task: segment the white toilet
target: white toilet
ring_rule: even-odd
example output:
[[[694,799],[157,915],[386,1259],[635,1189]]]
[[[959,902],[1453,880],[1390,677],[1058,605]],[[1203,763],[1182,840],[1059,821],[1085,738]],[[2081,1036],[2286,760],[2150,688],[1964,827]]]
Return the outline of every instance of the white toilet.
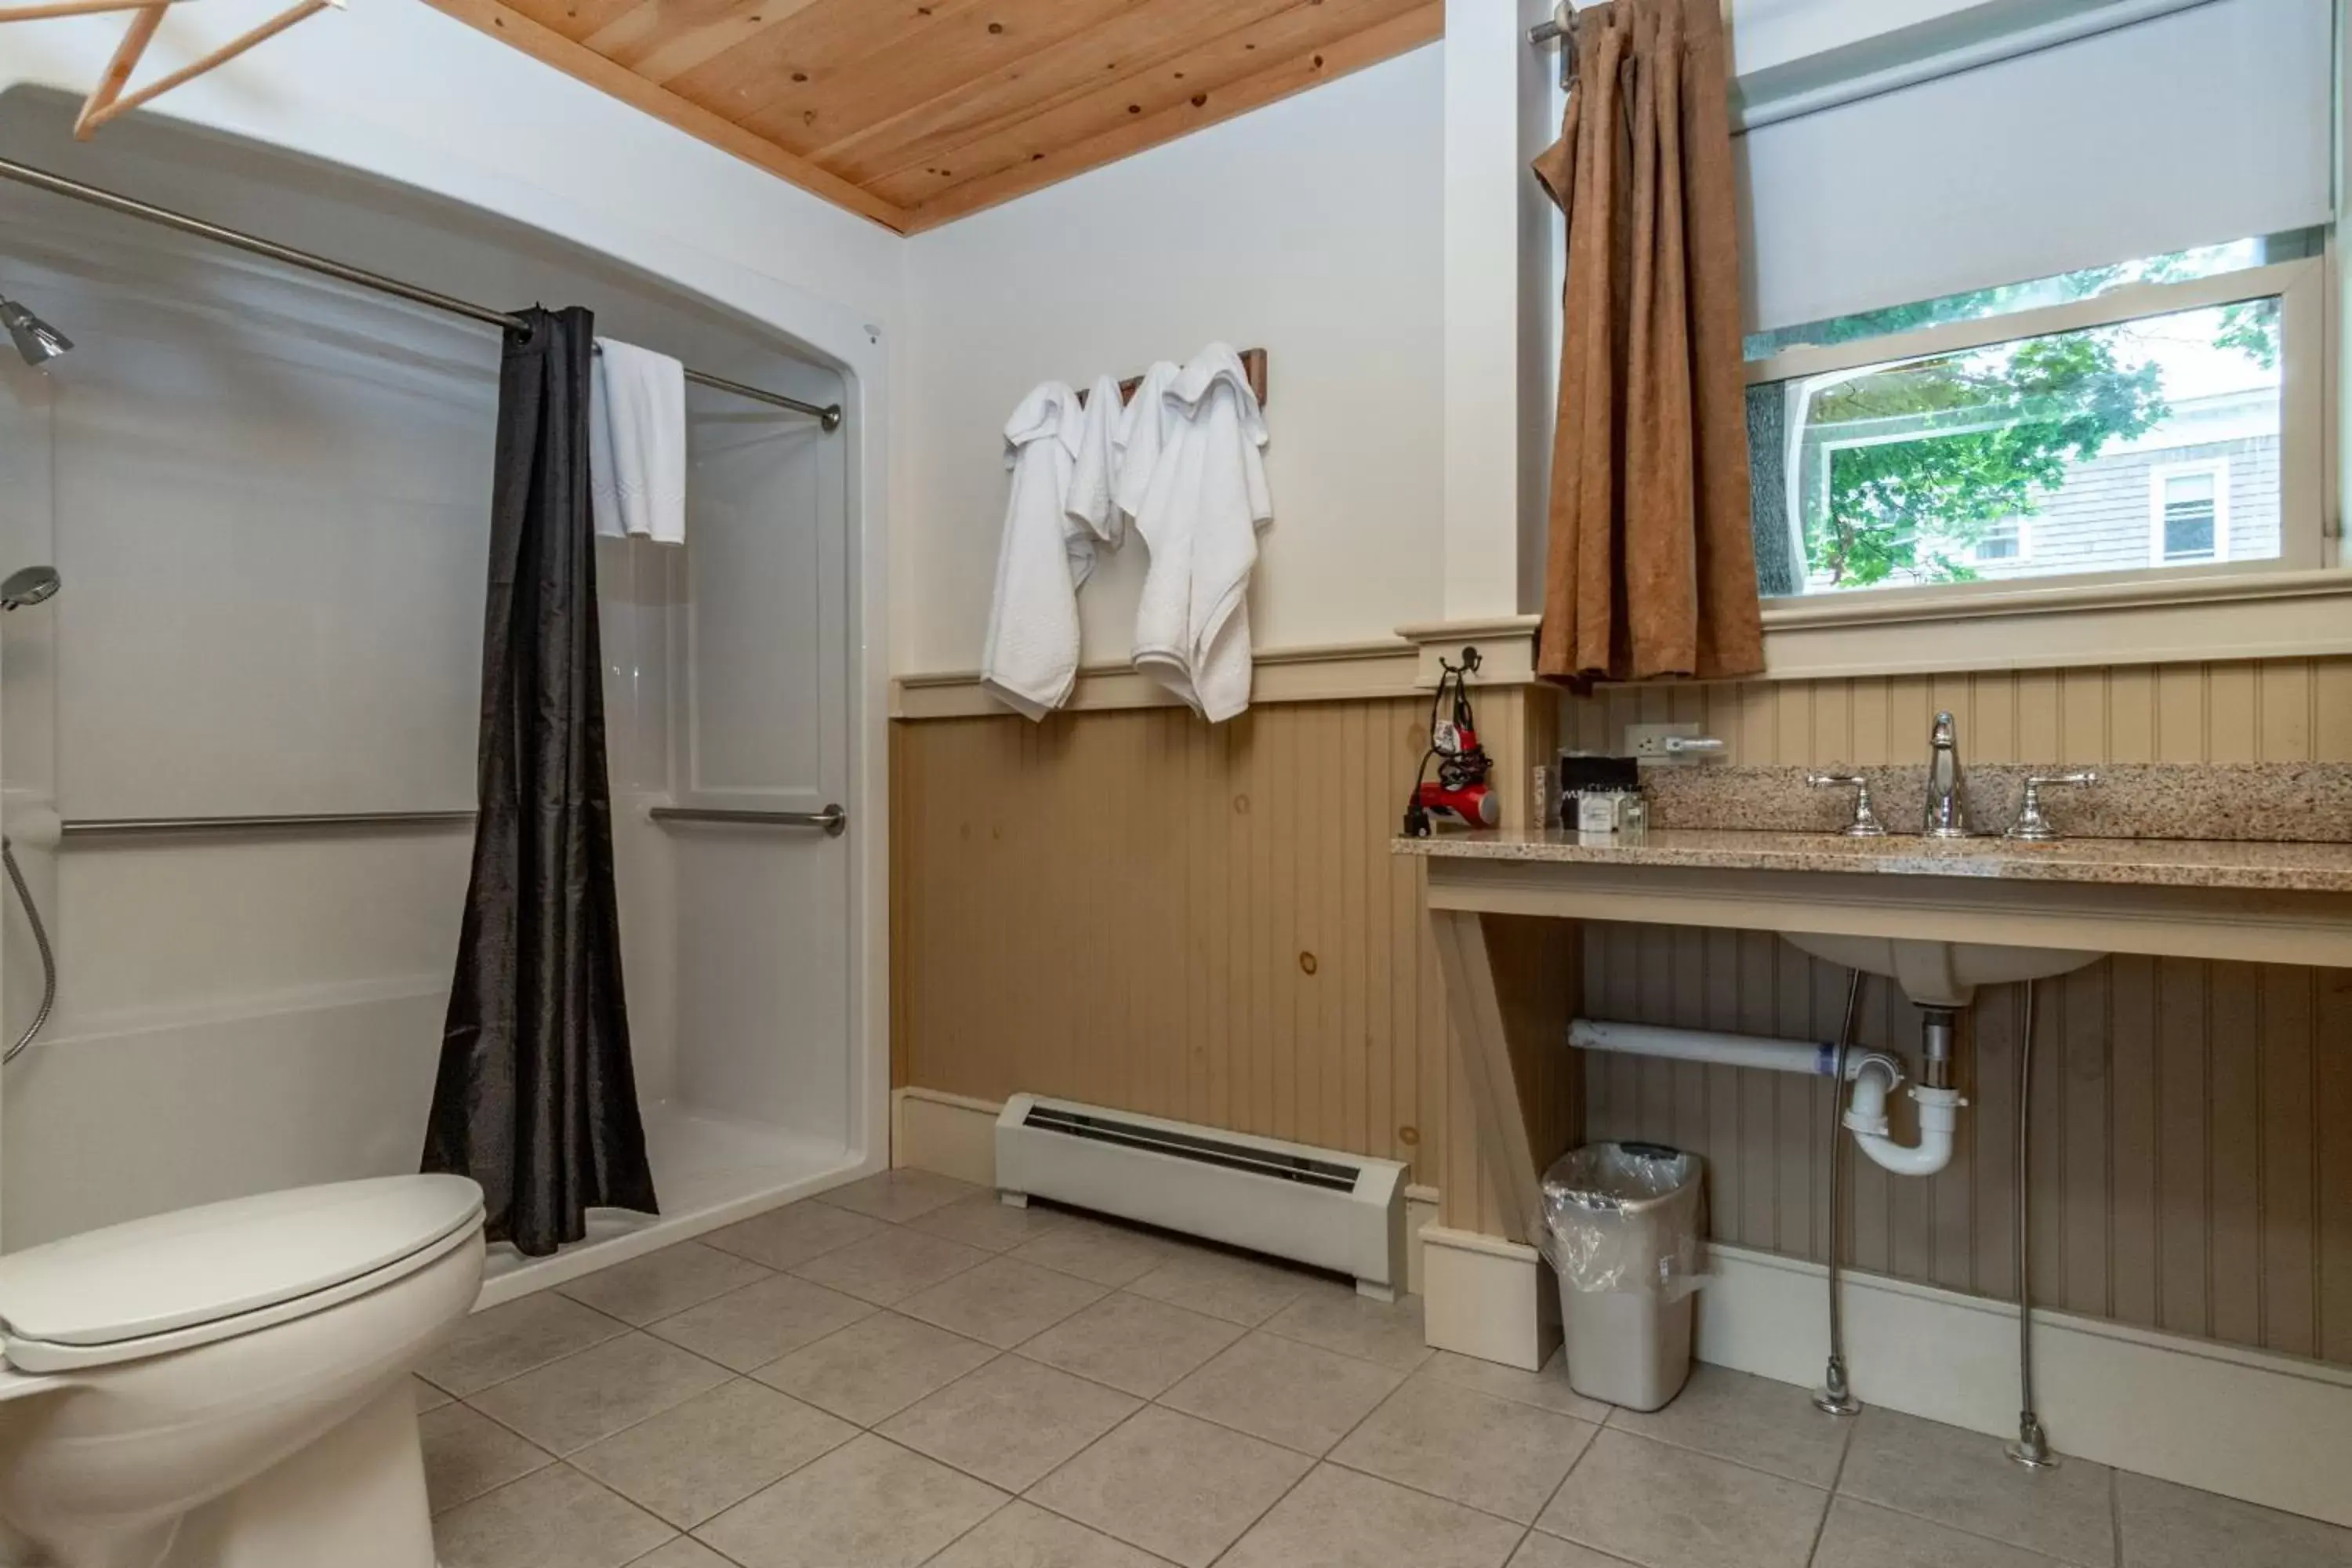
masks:
[[[434,1557],[409,1370],[471,1310],[483,1268],[481,1192],[464,1177],[417,1174],[279,1192],[153,1216],[0,1258],[0,1521],[47,1552],[33,1560],[67,1568],[433,1568]]]

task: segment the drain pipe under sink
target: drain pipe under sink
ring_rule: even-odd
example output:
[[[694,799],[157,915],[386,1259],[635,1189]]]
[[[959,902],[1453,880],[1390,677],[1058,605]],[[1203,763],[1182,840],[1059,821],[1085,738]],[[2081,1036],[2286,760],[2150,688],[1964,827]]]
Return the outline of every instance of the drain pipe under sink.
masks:
[[[1568,1044],[1578,1048],[1816,1076],[1833,1076],[1838,1062],[1835,1043],[1807,1042],[1731,1033],[1577,1018],[1570,1022]]]
[[[1854,1087],[1842,1121],[1871,1161],[1896,1174],[1924,1176],[1941,1171],[1952,1159],[1958,1110],[1968,1103],[1948,1083],[1953,1016],[1948,1010],[1930,1009],[1927,1033],[1927,1081],[1909,1091],[1917,1109],[1921,1138],[1917,1145],[1904,1145],[1891,1137],[1885,1101],[1905,1079],[1901,1063],[1884,1052],[1846,1053],[1843,1069]],[[1838,1044],[1577,1018],[1570,1023],[1568,1044],[1577,1048],[1815,1076],[1835,1076],[1840,1068]]]

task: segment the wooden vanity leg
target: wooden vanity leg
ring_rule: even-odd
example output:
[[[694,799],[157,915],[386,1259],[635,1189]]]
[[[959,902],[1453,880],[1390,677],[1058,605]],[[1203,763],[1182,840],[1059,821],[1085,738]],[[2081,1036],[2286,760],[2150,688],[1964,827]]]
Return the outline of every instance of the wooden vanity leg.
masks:
[[[1501,1200],[1507,1239],[1525,1242],[1539,1234],[1541,1170],[1582,1136],[1581,1065],[1565,1043],[1568,1026],[1581,1003],[1582,930],[1578,921],[1433,909],[1429,914],[1455,1033],[1476,1107],[1482,1151]],[[1449,1190],[1444,1204],[1447,1226],[1466,1229],[1473,1205],[1457,1203]]]

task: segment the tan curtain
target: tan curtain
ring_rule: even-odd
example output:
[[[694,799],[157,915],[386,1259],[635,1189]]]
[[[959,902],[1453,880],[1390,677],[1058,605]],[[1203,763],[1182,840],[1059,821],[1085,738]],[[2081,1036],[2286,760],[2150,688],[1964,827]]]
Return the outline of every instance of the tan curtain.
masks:
[[[1615,0],[1576,17],[1577,86],[1570,94],[1559,142],[1536,161],[1536,172],[1565,215],[1568,242],[1561,360],[1539,673],[1559,679],[1733,676],[1762,669],[1762,644],[1751,539],[1735,197],[1728,122],[1728,73],[1718,0]]]

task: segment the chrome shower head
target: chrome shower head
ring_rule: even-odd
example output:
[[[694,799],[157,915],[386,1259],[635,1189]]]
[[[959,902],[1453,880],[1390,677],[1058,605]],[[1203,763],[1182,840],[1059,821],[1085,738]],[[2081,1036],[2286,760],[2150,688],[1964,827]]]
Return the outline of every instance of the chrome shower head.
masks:
[[[53,566],[38,565],[19,569],[0,582],[0,611],[12,611],[22,606],[40,604],[56,595],[61,586],[61,575]]]
[[[25,363],[37,368],[73,349],[73,342],[17,301],[0,296],[0,325],[5,327]]]

